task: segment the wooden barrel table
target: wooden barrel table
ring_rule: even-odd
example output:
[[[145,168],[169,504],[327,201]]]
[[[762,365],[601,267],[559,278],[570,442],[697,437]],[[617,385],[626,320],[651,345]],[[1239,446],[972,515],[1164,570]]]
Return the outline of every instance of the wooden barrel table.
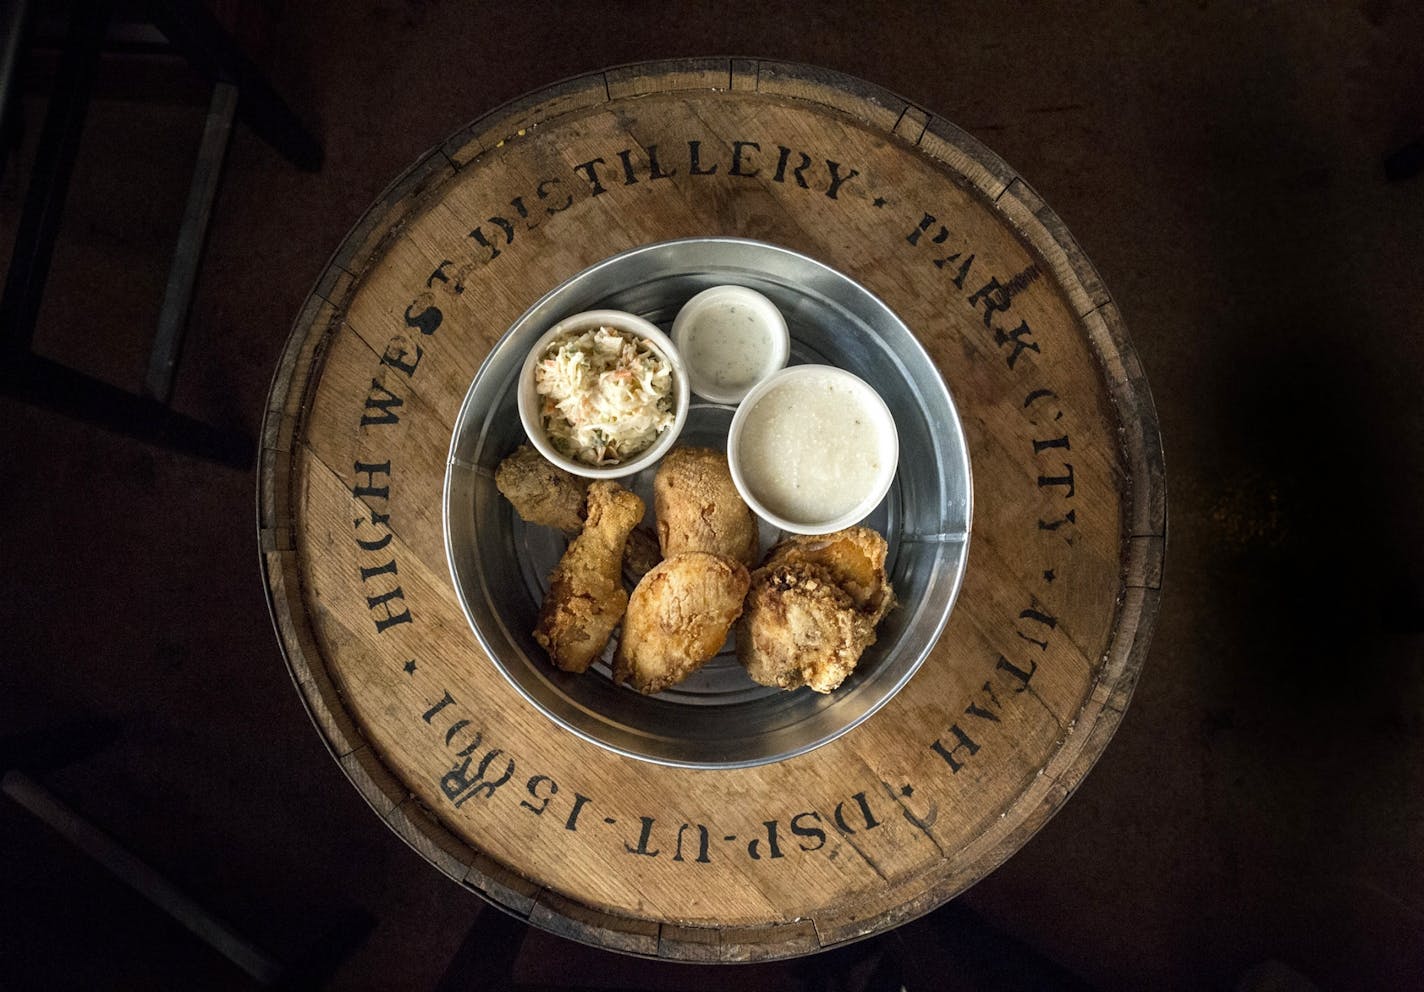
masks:
[[[567,80],[487,114],[426,155],[390,187],[339,248],[301,312],[274,378],[264,427],[259,498],[260,549],[278,637],[302,697],[333,756],[379,817],[441,872],[530,923],[607,949],[685,961],[765,960],[807,954],[886,930],[941,905],[1005,861],[1069,798],[1117,728],[1141,669],[1158,604],[1166,517],[1160,438],[1148,387],[1109,292],[1057,217],[1003,161],[950,123],[866,82],[803,66],[737,58],[631,65]],[[452,428],[471,381],[501,335],[541,296],[590,264],[641,244],[727,234],[786,247],[834,268],[869,289],[909,326],[944,378],[962,417],[973,473],[974,513],[967,569],[949,624],[914,677],[872,717],[826,745],[774,764],[717,770],[665,766],[622,756],[560,729],[502,678],[463,616],[446,560],[440,507]]]

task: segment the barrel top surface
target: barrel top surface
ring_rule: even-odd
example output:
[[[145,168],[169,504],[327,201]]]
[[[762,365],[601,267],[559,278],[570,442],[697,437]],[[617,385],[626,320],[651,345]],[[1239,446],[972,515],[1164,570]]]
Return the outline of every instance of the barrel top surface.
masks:
[[[950,899],[1016,851],[1072,793],[1115,731],[1142,665],[1158,603],[1166,524],[1161,448],[1150,393],[1109,293],[1057,217],[1007,165],[953,125],[868,83],[811,67],[736,59],[704,59],[621,67],[559,83],[485,115],[424,157],[383,194],[336,252],[299,317],[274,378],[264,430],[258,500],[261,555],[278,636],[302,697],[330,750],[377,815],[440,870],[535,924],[602,947],[677,960],[738,961],[805,954],[893,927]],[[973,473],[973,531],[963,585],[946,630],[913,680],[864,724],[817,750],[765,767],[707,770],[666,767],[622,757],[565,732],[523,699],[482,652],[453,591],[442,535],[442,489],[452,429],[469,386],[496,341],[536,300],[574,274],[618,252],[657,241],[717,235],[752,238],[796,250],[863,283],[912,329],[948,385],[963,422]]]

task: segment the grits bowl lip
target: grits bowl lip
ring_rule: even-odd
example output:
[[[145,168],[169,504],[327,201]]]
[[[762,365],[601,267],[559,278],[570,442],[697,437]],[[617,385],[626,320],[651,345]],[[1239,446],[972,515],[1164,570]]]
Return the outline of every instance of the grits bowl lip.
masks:
[[[489,674],[481,653],[521,699],[558,727],[608,753],[660,765],[709,770],[758,767],[806,754],[846,735],[891,701],[939,646],[964,579],[972,524],[973,490],[967,442],[948,386],[920,340],[884,302],[850,277],[796,250],[750,239],[711,236],[645,244],[606,258],[558,283],[510,326],[482,362],[456,417],[446,467],[442,503],[445,551],[456,598],[475,638],[462,675],[475,685]],[[602,660],[582,676],[557,671],[531,637],[538,607],[565,541],[558,533],[522,522],[493,485],[495,466],[525,439],[516,408],[517,375],[532,341],[568,313],[618,308],[668,328],[681,304],[703,289],[731,281],[762,291],[785,311],[791,332],[791,363],[848,365],[880,391],[896,422],[903,457],[888,495],[864,522],[887,537],[887,569],[898,600],[856,670],[837,691],[825,697],[807,689],[785,692],[752,684],[726,649],[690,681],[707,676],[709,685],[645,696],[613,683]],[[735,408],[697,400],[681,441],[704,444],[709,416],[723,439]],[[619,480],[646,493],[651,468]],[[784,534],[763,524],[763,550]],[[942,647],[936,663],[956,664]],[[736,692],[724,683],[735,675]]]

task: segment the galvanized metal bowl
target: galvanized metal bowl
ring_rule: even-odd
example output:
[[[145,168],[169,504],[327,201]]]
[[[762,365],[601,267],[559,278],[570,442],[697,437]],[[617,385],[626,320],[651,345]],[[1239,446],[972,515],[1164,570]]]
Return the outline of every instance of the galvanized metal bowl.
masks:
[[[444,535],[453,584],[476,637],[502,673],[527,700],[564,729],[613,751],[642,760],[687,767],[726,768],[766,764],[807,752],[848,732],[891,699],[922,664],[944,629],[964,575],[972,509],[970,465],[962,427],[946,384],[914,335],[878,298],[846,276],[804,255],[773,245],[736,238],[697,238],[648,245],[605,259],[550,291],[514,324],[483,363],[456,418],[444,487]],[[853,371],[885,398],[897,426],[901,455],[897,476],[884,500],[863,521],[887,537],[888,570],[898,601],[851,677],[830,696],[803,689],[787,692],[751,683],[728,644],[718,656],[682,685],[648,698],[612,682],[608,656],[580,676],[556,670],[531,636],[548,580],[567,543],[560,533],[522,522],[494,485],[494,469],[525,438],[517,411],[517,379],[528,349],[554,322],[578,311],[609,308],[633,312],[667,330],[683,303],[702,290],[731,282],[766,294],[785,315],[791,334],[791,364],[830,364]],[[724,448],[734,407],[694,401],[679,444]],[[651,524],[653,466],[622,481],[645,499]],[[782,535],[763,524],[763,550]]]

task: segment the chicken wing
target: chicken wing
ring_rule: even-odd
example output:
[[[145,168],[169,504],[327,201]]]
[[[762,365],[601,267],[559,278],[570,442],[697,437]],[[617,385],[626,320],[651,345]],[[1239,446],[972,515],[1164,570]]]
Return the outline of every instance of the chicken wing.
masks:
[[[752,679],[760,684],[790,689],[806,686],[819,693],[831,693],[853,672],[865,648],[875,642],[875,625],[870,616],[858,609],[851,594],[840,586],[830,570],[818,564],[769,565],[754,572],[743,615],[737,624],[736,643],[738,657]]]
[[[590,480],[572,474],[548,461],[536,450],[527,444],[520,446],[500,463],[495,472],[495,486],[513,505],[519,516],[528,523],[556,528],[569,536],[578,533],[584,524],[586,494]]]
[[[664,558],[686,551],[701,551],[730,557],[749,567],[755,565],[759,549],[759,531],[755,516],[736,490],[725,453],[706,448],[678,447],[669,452],[660,466],[654,480],[654,503],[659,541]]]
[[[894,604],[894,594],[885,569],[888,546],[882,535],[867,527],[853,527],[832,534],[816,536],[793,536],[774,547],[756,573],[738,631],[738,656],[752,679],[760,683],[794,689],[804,684],[821,693],[834,691],[855,668],[864,649],[876,641],[876,626]]]
[[[630,599],[613,665],[614,681],[630,684],[641,693],[654,694],[683,681],[719,652],[741,610],[751,580],[746,568],[733,558],[702,552],[683,552],[663,560],[642,579]]]
[[[641,499],[616,483],[599,480],[588,487],[587,518],[581,533],[572,540],[550,577],[550,589],[542,605],[533,635],[559,669],[583,673],[602,651],[627,608],[628,596],[621,582],[622,557],[629,534],[643,517],[645,507]]]
[[[827,570],[835,583],[849,594],[856,608],[869,616],[872,624],[878,624],[894,604],[894,595],[885,570],[888,547],[884,537],[871,528],[858,526],[825,535],[811,536],[795,535],[773,547],[764,562],[764,566],[808,564],[820,566]]]

